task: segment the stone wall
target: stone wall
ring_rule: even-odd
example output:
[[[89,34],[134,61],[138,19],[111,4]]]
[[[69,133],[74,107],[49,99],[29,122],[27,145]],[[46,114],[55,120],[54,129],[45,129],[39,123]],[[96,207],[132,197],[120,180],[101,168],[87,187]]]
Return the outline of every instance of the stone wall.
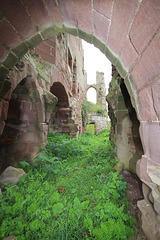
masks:
[[[158,170],[156,165],[147,163],[147,160],[144,155],[144,151],[142,145],[139,132],[140,128],[140,124],[137,118],[135,110],[132,105],[131,100],[123,80],[113,66],[113,75],[112,80],[110,84],[109,91],[107,98],[109,111],[109,115],[111,120],[111,131],[110,135],[111,139],[115,144],[116,148],[117,160],[123,163],[125,168],[134,173],[137,173],[141,180],[143,179],[142,187],[144,199],[138,202],[137,204],[140,211],[140,215],[142,227],[143,230],[148,239],[152,240],[152,239],[156,240],[160,239],[160,231],[159,227],[160,221],[159,219],[160,215],[160,203],[159,174],[157,174]]]
[[[106,129],[107,129],[107,117],[100,113],[99,113],[93,112],[95,113],[89,113],[87,117],[87,124],[94,124],[95,128],[95,134],[98,134],[102,131]]]
[[[1,102],[2,109],[0,113],[1,121],[2,123],[0,141],[0,152],[1,156],[0,167],[1,171],[9,165],[18,166],[18,162],[25,157],[32,159],[36,156],[40,146],[45,146],[46,143],[48,130],[55,132],[62,132],[77,136],[82,130],[81,108],[83,97],[85,96],[86,86],[86,75],[83,69],[83,62],[82,45],[81,41],[65,34],[60,34],[56,37],[52,38],[49,42],[46,41],[41,45],[25,55],[21,61],[8,73],[7,80],[13,83],[9,89],[5,89],[6,93]],[[70,51],[70,61],[69,63],[68,51]],[[76,59],[72,64],[71,58]],[[54,56],[50,55],[51,52]]]
[[[106,88],[104,78],[104,73],[102,72],[98,72],[97,70],[96,75],[96,86],[97,98],[96,102],[100,104],[99,105],[106,111],[107,114],[106,107],[106,97],[105,99],[106,93]]]
[[[75,137],[82,133],[82,125],[81,108],[83,99],[86,95],[86,88],[87,78],[86,74],[84,70],[84,61],[82,45],[82,41],[78,38],[73,37],[69,35],[63,34],[58,34],[56,42],[56,48],[55,50],[56,54],[56,58],[53,83],[50,90],[54,95],[58,97],[58,102],[56,107],[53,112],[51,119],[50,118],[49,130],[53,132],[58,132],[67,133]],[[65,100],[62,96],[66,95]]]
[[[106,98],[108,105],[108,113],[111,120],[111,131],[110,135],[111,139],[115,144],[116,148],[117,160],[123,163],[126,169],[136,174],[136,167],[137,161],[141,158],[143,153],[143,149],[140,137],[139,130],[140,123],[139,122],[135,110],[132,105],[131,100],[123,79],[120,76],[113,66],[112,75],[112,80],[109,86],[109,92]]]
[[[8,103],[7,108],[5,108],[5,117],[3,114],[4,120],[4,127],[2,133],[0,137],[0,153],[1,157],[0,166],[1,172],[5,168],[10,165],[17,166],[19,161],[23,159],[23,157],[27,157],[33,160],[39,150],[39,146],[44,146],[46,143],[47,134],[48,130],[47,119],[51,113],[51,109],[53,109],[57,102],[57,98],[48,91],[44,82],[43,87],[41,84],[42,78],[40,82],[35,70],[31,64],[24,59],[12,70],[8,76],[8,80],[12,80],[13,86],[5,96],[3,102]]]

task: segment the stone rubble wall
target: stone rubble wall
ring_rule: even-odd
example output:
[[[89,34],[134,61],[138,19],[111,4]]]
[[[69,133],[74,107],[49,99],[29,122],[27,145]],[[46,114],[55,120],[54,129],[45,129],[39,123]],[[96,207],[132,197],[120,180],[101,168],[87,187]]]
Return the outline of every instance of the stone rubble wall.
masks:
[[[95,134],[99,134],[102,131],[106,129],[107,129],[108,124],[107,121],[107,117],[105,116],[102,115],[104,114],[93,113],[89,113],[87,116],[87,124],[94,124],[95,126]]]
[[[139,130],[139,126],[140,124],[137,118],[135,110],[132,105],[129,95],[123,80],[115,69],[113,69],[112,74],[112,80],[109,86],[109,92],[106,98],[108,105],[108,113],[111,120],[111,131],[110,135],[111,139],[115,144],[116,148],[116,153],[118,161],[122,162],[127,170],[132,171],[130,172],[136,173],[136,166],[137,162],[141,157],[143,153],[143,149],[140,137]]]
[[[144,199],[137,202],[138,207],[140,211],[142,228],[144,232],[148,239],[153,239],[157,240],[160,239],[160,231],[159,227],[160,221],[160,200],[159,175],[157,175],[157,171],[160,171],[154,163],[147,162],[147,160],[144,155],[144,151],[142,145],[139,132],[140,130],[140,124],[136,116],[135,111],[132,105],[128,94],[125,88],[123,79],[119,75],[115,68],[113,66],[112,71],[113,76],[109,88],[109,92],[106,98],[108,103],[109,112],[109,116],[111,120],[111,127],[110,138],[114,143],[116,148],[117,160],[123,164],[124,168],[134,173],[138,174],[141,180],[143,179],[142,188]],[[143,165],[145,168],[141,169]],[[147,176],[146,171],[148,174]]]
[[[36,156],[40,146],[46,146],[48,128],[52,118],[53,112],[57,107],[59,100],[56,96],[52,94],[51,89],[54,83],[60,84],[64,89],[64,93],[67,97],[68,101],[68,107],[64,110],[68,109],[68,115],[63,116],[61,107],[61,115],[58,120],[59,126],[58,130],[56,124],[51,124],[50,128],[56,132],[63,132],[76,136],[82,132],[81,106],[83,98],[86,94],[86,75],[83,69],[83,55],[81,55],[82,47],[81,40],[62,34],[57,37],[52,38],[49,42],[47,41],[41,45],[25,55],[21,61],[10,71],[7,77],[8,81],[12,83],[11,88],[5,89],[6,93],[1,102],[1,107],[0,116],[1,120],[0,153],[1,154],[0,167],[2,172],[8,165],[18,166],[18,162],[25,157],[27,157],[33,160]],[[76,58],[76,66],[77,70],[76,74],[77,80],[73,80],[73,73],[68,64],[68,54],[69,44],[71,52],[73,48],[72,58]],[[73,84],[74,86],[74,90],[78,93],[73,92]],[[53,56],[50,55],[52,49]],[[60,93],[60,97],[64,94]],[[55,88],[55,93],[58,91]]]

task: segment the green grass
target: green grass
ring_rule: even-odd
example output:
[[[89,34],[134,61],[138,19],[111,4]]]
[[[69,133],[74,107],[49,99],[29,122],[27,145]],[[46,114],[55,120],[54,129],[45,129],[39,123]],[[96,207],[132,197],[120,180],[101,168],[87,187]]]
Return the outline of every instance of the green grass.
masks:
[[[84,127],[86,124],[87,119],[87,115],[91,113],[97,113],[101,115],[102,116],[106,116],[105,114],[105,110],[101,107],[99,103],[95,104],[91,102],[86,99],[83,100],[83,101],[81,113],[82,115],[82,122]]]
[[[33,164],[23,161],[21,165],[27,173],[26,177],[21,178],[18,185],[3,186],[3,195],[0,195],[0,240],[10,235],[15,235],[16,239],[37,240],[41,239],[46,240],[79,240],[83,239],[108,240],[126,240],[134,231],[135,220],[130,216],[128,208],[128,202],[124,193],[126,189],[126,183],[122,181],[122,176],[112,168],[116,162],[114,158],[114,153],[111,151],[112,147],[108,137],[108,132],[104,131],[97,136],[87,133],[76,139],[66,135],[54,134],[48,134],[48,143],[39,156],[37,161]]]
[[[93,124],[87,124],[86,131],[86,132],[90,133],[95,134],[95,125]]]

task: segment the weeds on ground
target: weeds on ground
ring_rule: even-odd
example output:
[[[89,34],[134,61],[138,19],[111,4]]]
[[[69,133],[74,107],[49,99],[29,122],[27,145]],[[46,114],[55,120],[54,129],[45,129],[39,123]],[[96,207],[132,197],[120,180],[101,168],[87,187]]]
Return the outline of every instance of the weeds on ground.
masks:
[[[114,154],[111,150],[111,144],[108,138],[108,131],[103,131],[97,136],[87,133],[76,139],[66,135],[54,134],[48,134],[48,145],[42,150],[35,163],[31,164],[24,161],[20,163],[21,167],[27,172],[27,176],[20,179],[18,185],[3,186],[3,195],[0,195],[0,240],[10,235],[15,235],[17,240],[33,240],[38,239],[53,240],[76,240],[80,239],[111,240],[126,240],[134,231],[135,220],[130,216],[128,209],[128,202],[124,193],[126,187],[126,183],[122,181],[122,176],[112,168],[115,163]]]

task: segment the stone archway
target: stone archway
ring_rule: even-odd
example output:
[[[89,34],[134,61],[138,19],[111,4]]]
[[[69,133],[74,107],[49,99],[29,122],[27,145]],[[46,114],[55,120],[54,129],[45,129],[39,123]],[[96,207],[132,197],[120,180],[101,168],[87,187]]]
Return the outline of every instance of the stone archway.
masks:
[[[32,76],[28,76],[22,80],[16,87],[12,93],[10,98],[8,111],[7,118],[5,122],[5,126],[2,134],[0,137],[1,153],[0,151],[1,159],[1,171],[5,168],[10,165],[14,166],[18,166],[18,162],[24,158],[22,157],[27,157],[33,159],[37,153],[39,148],[39,144],[43,145],[44,140],[45,142],[45,137],[40,129],[40,114],[43,110],[43,103],[41,102],[39,94],[35,84],[35,82]]]
[[[52,94],[56,96],[58,99],[58,100],[57,104],[58,108],[68,108],[69,106],[69,99],[66,91],[64,85],[63,87],[62,83],[58,82],[54,82],[50,90]]]
[[[49,131],[54,132],[65,133],[69,134],[74,137],[77,136],[78,132],[78,124],[75,123],[75,121],[72,116],[72,110],[71,105],[69,102],[69,97],[64,86],[59,82],[54,82],[50,89],[51,93],[56,96],[58,100],[56,105],[52,112],[49,123]]]
[[[10,165],[17,167],[19,162],[25,157],[33,161],[39,150],[40,146],[44,146],[46,145],[48,129],[48,120],[50,117],[51,112],[57,102],[57,98],[52,94],[45,89],[41,88],[38,82],[37,76],[35,70],[32,66],[24,61],[19,64],[15,66],[17,67],[10,72],[10,79],[12,79],[13,87],[5,96],[4,100],[2,101],[4,110],[2,115],[4,124],[3,125],[3,129],[1,130],[0,141],[0,156],[1,154],[0,163],[0,172]]]
[[[160,137],[159,139],[160,131],[159,97],[160,81],[159,77],[160,69],[160,53],[158,50],[160,47],[160,0],[142,0],[144,1],[135,0],[131,1],[123,0],[111,1],[113,0],[101,1],[92,0],[84,1],[72,1],[74,0],[65,1],[61,0],[51,1],[46,0],[42,2],[38,0],[30,2],[25,0],[11,1],[7,1],[1,0],[0,25],[1,36],[0,37],[0,85],[1,111],[3,112],[6,105],[3,101],[5,101],[5,96],[12,87],[13,90],[13,83],[9,81],[6,77],[9,71],[29,49],[35,47],[44,40],[50,38],[60,32],[66,32],[79,37],[93,44],[102,51],[117,69],[123,79],[129,93],[132,104],[136,111],[138,120],[140,121],[140,134],[144,151],[144,155],[137,165],[137,172],[142,181],[151,188],[151,184],[154,184],[156,188],[160,185],[159,175],[160,163]],[[1,128],[4,128],[4,116],[2,116],[0,122]],[[152,232],[152,228],[148,230]],[[156,207],[156,212],[159,213]]]

